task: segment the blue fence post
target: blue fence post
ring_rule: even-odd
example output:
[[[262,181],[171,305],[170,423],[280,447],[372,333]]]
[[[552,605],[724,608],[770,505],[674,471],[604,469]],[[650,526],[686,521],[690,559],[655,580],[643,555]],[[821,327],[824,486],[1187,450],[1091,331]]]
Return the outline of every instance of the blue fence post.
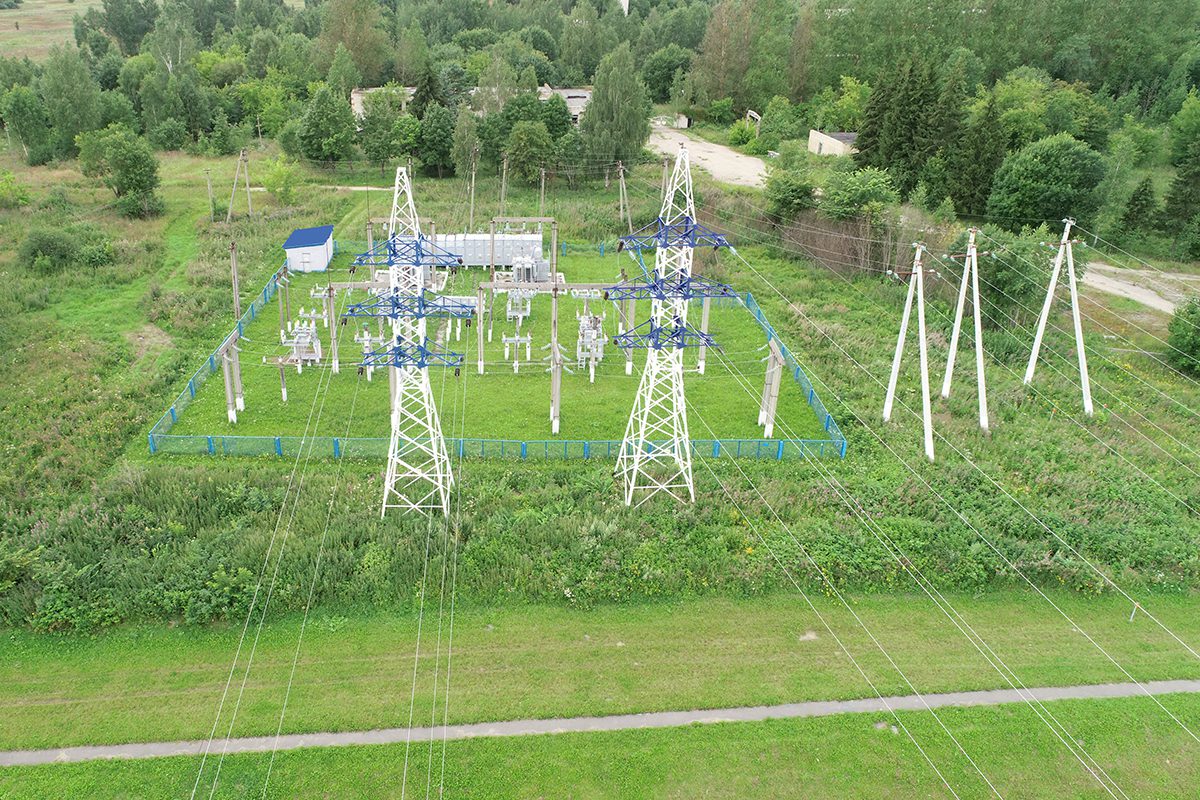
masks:
[[[194,398],[196,393],[194,382],[194,378],[189,380],[188,385],[188,390],[191,397]]]
[[[566,242],[562,242],[560,247],[561,251],[561,255],[565,257],[567,253]]]
[[[776,456],[777,460],[782,460],[784,453],[785,445],[785,441],[781,439],[778,443],[777,452]]]
[[[338,437],[333,437],[333,453],[335,458],[341,458],[341,451],[340,442]]]
[[[457,449],[458,453],[458,457],[461,458],[464,456],[465,444],[465,439],[459,439]]]
[[[283,454],[282,447],[281,437],[275,437],[274,442],[276,455],[282,457]]]
[[[586,459],[590,458],[590,441],[585,441],[583,444],[583,458]]]
[[[176,408],[173,404],[169,409],[169,411],[173,424],[177,422],[178,418]]]
[[[601,256],[605,256],[605,243],[602,241],[599,246],[599,251]]]
[[[843,437],[840,443],[840,457],[844,459],[846,457],[847,447],[847,440]]]
[[[149,451],[152,455],[156,453],[157,449],[154,433],[148,436],[149,447]]]
[[[717,459],[720,455],[721,445],[720,440],[714,440],[712,447],[712,456]]]
[[[527,442],[522,441],[520,447],[520,455],[522,459],[527,458]]]
[[[832,418],[827,412],[825,419],[824,428],[827,433],[829,431],[831,420],[832,422]]]
[[[209,367],[210,369],[210,373],[216,371],[215,360],[215,353],[210,355],[208,361]]]
[[[213,437],[210,434],[207,438],[207,447],[209,455],[215,455],[215,449]]]

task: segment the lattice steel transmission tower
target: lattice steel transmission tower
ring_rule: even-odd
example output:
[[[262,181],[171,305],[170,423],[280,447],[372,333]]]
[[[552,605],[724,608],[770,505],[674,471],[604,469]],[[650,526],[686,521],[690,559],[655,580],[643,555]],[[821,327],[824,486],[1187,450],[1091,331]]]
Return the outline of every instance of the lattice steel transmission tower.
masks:
[[[461,264],[462,258],[443,250],[421,233],[408,171],[402,166],[397,169],[387,240],[355,259],[355,265],[369,265],[386,272],[386,283],[379,286],[373,298],[348,308],[346,317],[385,317],[391,320],[391,339],[385,346],[364,355],[363,367],[388,367],[391,396],[391,431],[381,516],[390,508],[448,515],[453,473],[428,372],[429,366],[460,367],[463,355],[444,352],[427,337],[427,318],[448,316],[470,318],[474,313],[474,306],[438,297],[425,290],[426,273],[435,268]]]
[[[699,346],[716,346],[710,335],[687,326],[688,302],[695,297],[734,297],[730,287],[691,276],[694,250],[697,246],[728,247],[725,237],[697,223],[687,148],[681,148],[665,190],[660,214],[653,224],[622,238],[620,248],[633,247],[645,277],[607,288],[607,298],[618,303],[628,299],[650,299],[651,318],[614,338],[617,347],[647,349],[647,358],[614,473],[622,480],[625,505],[632,505],[638,492],[644,492],[638,504],[662,491],[683,502],[695,501],[691,447],[684,390],[684,349]],[[654,267],[648,269],[642,257],[643,250],[654,248]]]

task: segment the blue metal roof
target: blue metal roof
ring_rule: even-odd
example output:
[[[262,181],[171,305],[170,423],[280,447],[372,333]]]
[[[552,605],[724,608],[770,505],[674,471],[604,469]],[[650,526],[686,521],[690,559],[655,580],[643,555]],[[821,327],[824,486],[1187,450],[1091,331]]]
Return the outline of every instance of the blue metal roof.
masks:
[[[326,225],[317,227],[297,229],[293,231],[283,245],[283,249],[289,249],[322,245],[330,238],[333,230],[333,225]]]

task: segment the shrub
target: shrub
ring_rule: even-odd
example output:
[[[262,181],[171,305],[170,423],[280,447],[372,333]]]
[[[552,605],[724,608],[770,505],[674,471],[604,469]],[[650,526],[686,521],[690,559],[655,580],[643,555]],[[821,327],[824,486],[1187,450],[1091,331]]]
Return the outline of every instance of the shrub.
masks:
[[[17,208],[29,204],[30,196],[28,189],[16,181],[15,175],[10,171],[0,169],[0,208],[7,209]]]
[[[771,215],[777,219],[787,221],[795,218],[801,210],[815,207],[814,187],[806,172],[794,170],[772,170],[767,180],[766,191]]]
[[[281,204],[286,206],[294,203],[297,195],[296,187],[299,177],[295,162],[291,161],[281,154],[268,164],[263,179],[264,188]]]
[[[1193,298],[1178,307],[1168,326],[1168,344],[1171,349],[1168,354],[1169,361],[1183,372],[1200,375],[1200,298]]]
[[[38,227],[29,231],[18,250],[18,261],[31,265],[34,271],[42,275],[53,275],[71,268],[81,268],[94,269],[110,265],[115,262],[115,253],[111,243],[98,229],[86,224],[78,224],[66,227]]]
[[[741,146],[748,144],[755,139],[755,129],[753,125],[749,120],[743,119],[735,121],[729,131],[729,144],[734,147]]]
[[[890,175],[884,171],[871,166],[859,170],[834,172],[828,180],[820,206],[821,212],[833,219],[848,219],[859,215],[878,216],[886,206],[898,203],[900,198]]]

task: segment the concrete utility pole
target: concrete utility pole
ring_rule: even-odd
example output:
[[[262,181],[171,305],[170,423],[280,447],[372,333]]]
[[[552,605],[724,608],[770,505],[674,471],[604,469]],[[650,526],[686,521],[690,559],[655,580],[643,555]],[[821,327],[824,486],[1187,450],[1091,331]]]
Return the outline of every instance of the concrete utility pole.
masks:
[[[633,234],[633,226],[631,212],[629,206],[628,198],[625,180],[625,169],[622,162],[618,160],[619,200],[619,215],[622,220],[627,220],[629,233]]]
[[[468,232],[473,232],[474,226],[475,192],[477,167],[479,148],[477,144],[473,147],[471,162],[469,189],[469,213]]]
[[[544,216],[545,187],[546,185],[546,171],[544,167],[540,171],[540,188],[539,199],[538,216]]]
[[[336,375],[340,370],[338,348],[339,328],[335,313],[336,298],[334,286],[330,285],[327,289],[326,308],[326,322],[330,332],[330,348],[332,372]]]
[[[773,338],[767,344],[769,352],[766,361],[766,372],[758,419],[758,424],[764,426],[764,438],[772,438],[781,383],[784,363],[784,358],[777,340]]]
[[[230,349],[232,353],[231,369],[234,389],[234,404],[237,411],[244,411],[244,394],[240,369],[239,342],[242,335],[239,326],[242,315],[240,301],[236,242],[231,242],[230,248],[231,262],[231,275],[234,315],[234,329]]]
[[[563,360],[558,341],[558,287],[556,284],[551,293],[552,310],[551,319],[551,340],[550,344],[551,374],[551,401],[550,414],[552,435],[558,435],[560,428],[561,400],[561,387]]]
[[[928,353],[925,316],[924,291],[924,272],[921,260],[926,249],[923,243],[914,243],[915,255],[898,338],[885,399],[882,419],[886,422],[890,420],[895,396],[898,377],[914,296],[917,300],[919,363],[921,382],[925,454],[930,461],[934,460],[934,451],[928,366]]]
[[[702,334],[707,334],[709,325],[711,302],[712,297],[706,296],[702,300],[700,330]],[[698,348],[698,357],[697,370],[700,375],[705,374],[707,346],[702,342]]]
[[[978,282],[978,255],[976,241],[978,229],[970,228],[968,245],[964,260],[964,270],[959,290],[952,335],[950,343],[946,370],[940,396],[944,399],[949,397],[964,312],[968,283],[972,288],[972,301],[974,321],[975,348],[980,428],[986,432],[989,428],[984,367],[984,357],[981,327],[981,312]]]
[[[282,268],[278,283],[279,325],[281,336],[286,335],[287,331],[288,323],[290,319],[290,299],[288,296],[288,286],[290,282],[288,275],[288,270],[286,264]]]
[[[1073,257],[1073,245],[1075,241],[1070,238],[1070,232],[1074,224],[1074,219],[1063,219],[1064,229],[1054,262],[1046,298],[1040,314],[1032,351],[1024,378],[1024,384],[1029,385],[1033,378],[1047,322],[1053,303],[1055,291],[1065,255],[1075,341],[1079,363],[1081,388],[1085,413],[1089,416],[1093,416],[1094,410],[1082,330],[1076,278]]]
[[[500,216],[506,216],[507,177],[508,173],[508,156],[505,152],[502,161],[501,187],[500,190]]]
[[[233,206],[237,191],[239,179],[244,173],[244,179],[245,191],[247,199],[247,212],[248,216],[253,216],[248,167],[248,158],[244,147],[240,153],[235,169],[229,204],[227,210],[226,223],[230,222],[232,218]]]

